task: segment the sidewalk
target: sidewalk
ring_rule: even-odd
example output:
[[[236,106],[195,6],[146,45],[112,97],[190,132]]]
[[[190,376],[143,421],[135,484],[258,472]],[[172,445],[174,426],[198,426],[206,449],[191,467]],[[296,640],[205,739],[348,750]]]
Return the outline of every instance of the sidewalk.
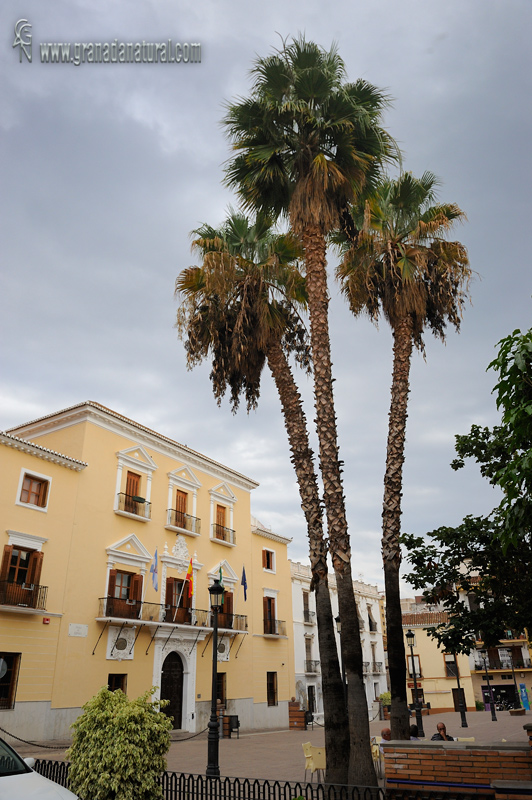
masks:
[[[304,761],[302,744],[308,741],[317,746],[324,746],[324,729],[316,725],[306,731],[292,730],[241,732],[239,740],[234,733],[232,739],[220,739],[219,757],[220,769],[222,777],[263,778],[284,781],[304,781]],[[492,722],[490,713],[485,711],[467,713],[468,728],[461,728],[460,715],[454,712],[422,717],[427,741],[436,730],[437,721],[443,721],[446,725],[448,733],[454,737],[475,737],[475,742],[483,744],[505,741],[525,744],[528,740],[522,725],[532,722],[532,711],[521,717],[511,717],[508,711],[497,712],[498,722]],[[190,739],[191,733],[174,733],[175,739],[171,745],[167,760],[169,771],[204,775],[207,763],[207,732]],[[24,757],[30,756],[45,759],[62,759],[68,742],[47,742],[61,750],[47,750],[18,742],[7,735],[6,740]],[[370,723],[370,735],[380,735],[381,729],[387,726],[387,722],[376,720]]]

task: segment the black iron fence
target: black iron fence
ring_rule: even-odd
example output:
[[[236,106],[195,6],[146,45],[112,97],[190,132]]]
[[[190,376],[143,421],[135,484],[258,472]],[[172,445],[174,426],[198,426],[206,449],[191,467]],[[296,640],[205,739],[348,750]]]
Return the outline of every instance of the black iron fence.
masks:
[[[199,534],[201,531],[201,520],[180,510],[174,509],[167,509],[167,525],[170,526],[175,527],[194,533]]]
[[[449,791],[441,792],[429,791],[424,788],[416,791],[414,787],[402,789],[391,789],[385,790],[377,788],[277,781],[261,779],[225,778],[209,778],[203,775],[193,775],[171,772],[164,772],[161,777],[161,786],[164,800],[245,800],[293,800],[298,797],[307,800],[493,800],[494,792],[482,794]],[[38,759],[34,767],[37,772],[64,787],[69,788],[68,782],[69,762]]]

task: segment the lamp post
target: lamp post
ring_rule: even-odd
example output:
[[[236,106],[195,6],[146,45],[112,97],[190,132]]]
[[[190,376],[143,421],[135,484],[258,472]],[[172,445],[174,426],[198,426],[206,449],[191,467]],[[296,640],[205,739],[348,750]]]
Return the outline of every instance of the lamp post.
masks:
[[[345,670],[343,662],[341,643],[341,622],[339,614],[335,619],[336,624],[338,633],[340,637],[340,663],[342,678],[342,682],[344,694],[344,702],[347,703],[347,690],[345,674]]]
[[[490,677],[488,672],[487,651],[483,650],[479,652],[483,660],[484,664],[485,674],[487,685],[490,698],[490,703],[491,715],[492,721],[497,721],[497,718],[495,710],[495,703],[494,699],[493,692],[490,682]]]
[[[218,622],[218,613],[223,604],[223,597],[224,591],[223,587],[217,579],[209,588],[211,610],[213,617],[212,652],[213,652],[212,677],[211,713],[208,725],[208,760],[206,772],[206,777],[220,777],[219,758],[219,720],[217,712],[217,644]]]
[[[413,650],[415,635],[410,629],[405,634],[408,647],[410,648],[411,656],[414,685],[414,703],[415,707],[416,723],[418,730],[418,734],[420,738],[425,736],[422,719],[422,715],[418,697],[417,680]]]
[[[456,673],[456,679],[458,690],[459,706],[459,710],[461,718],[461,728],[467,728],[468,726],[466,715],[466,710],[462,690],[460,685],[458,665],[456,655],[454,652],[454,661]]]

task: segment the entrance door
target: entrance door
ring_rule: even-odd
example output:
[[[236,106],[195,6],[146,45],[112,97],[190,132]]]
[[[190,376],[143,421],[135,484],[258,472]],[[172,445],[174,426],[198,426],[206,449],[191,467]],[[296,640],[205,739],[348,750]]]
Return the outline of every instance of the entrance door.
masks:
[[[172,651],[165,659],[162,670],[161,679],[161,700],[170,700],[169,705],[162,709],[166,715],[173,718],[173,729],[181,729],[182,723],[183,676],[183,663],[181,657],[176,653]]]

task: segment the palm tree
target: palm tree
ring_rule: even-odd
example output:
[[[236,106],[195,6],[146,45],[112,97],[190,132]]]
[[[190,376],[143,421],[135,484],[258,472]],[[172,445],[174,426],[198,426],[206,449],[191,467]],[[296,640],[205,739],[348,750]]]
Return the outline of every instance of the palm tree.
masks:
[[[365,183],[377,173],[381,160],[393,152],[393,143],[380,124],[382,111],[386,104],[386,96],[366,81],[346,82],[344,64],[334,47],[328,52],[301,38],[284,45],[281,51],[256,61],[253,70],[254,81],[251,96],[228,106],[224,124],[236,154],[227,166],[226,182],[237,190],[245,206],[276,215],[287,214],[292,230],[300,239],[304,249],[314,381],[314,399],[330,553],[337,580],[339,609],[342,622],[341,647],[347,676],[350,737],[349,782],[376,786],[369,742],[369,730],[359,626],[352,583],[351,556],[339,457],[333,393],[328,315],[328,297],[326,263],[326,235],[349,218],[348,206]]]
[[[383,504],[382,552],[385,578],[387,638],[390,681],[392,699],[391,727],[393,739],[409,739],[406,687],[406,668],[399,589],[402,478],[411,357],[414,346],[424,352],[423,332],[426,328],[444,341],[448,321],[459,331],[462,309],[471,275],[466,249],[458,242],[446,241],[445,236],[456,221],[463,220],[465,215],[455,204],[435,204],[435,192],[438,182],[433,174],[426,172],[419,180],[407,172],[396,180],[386,179],[353,212],[353,227],[360,232],[350,241],[343,237],[344,260],[336,272],[354,315],[366,312],[375,323],[381,313],[391,326],[393,338],[393,366]]]
[[[259,214],[252,224],[246,216],[232,212],[220,230],[206,225],[194,231],[193,250],[202,258],[202,266],[185,269],[177,279],[176,289],[185,299],[179,310],[178,326],[186,344],[188,364],[192,366],[210,355],[212,359],[211,377],[214,393],[219,402],[229,387],[234,412],[243,394],[249,410],[258,402],[262,369],[267,362],[278,391],[308,531],[313,589],[315,593],[324,702],[325,740],[328,755],[326,780],[331,783],[346,784],[349,747],[347,716],[335,638],[327,574],[327,549],[323,533],[322,513],[312,451],[309,444],[307,425],[301,399],[288,359],[293,354],[303,367],[310,367],[306,332],[297,313],[297,307],[305,307],[304,281],[296,265],[302,249],[292,235],[275,235],[270,220]]]

